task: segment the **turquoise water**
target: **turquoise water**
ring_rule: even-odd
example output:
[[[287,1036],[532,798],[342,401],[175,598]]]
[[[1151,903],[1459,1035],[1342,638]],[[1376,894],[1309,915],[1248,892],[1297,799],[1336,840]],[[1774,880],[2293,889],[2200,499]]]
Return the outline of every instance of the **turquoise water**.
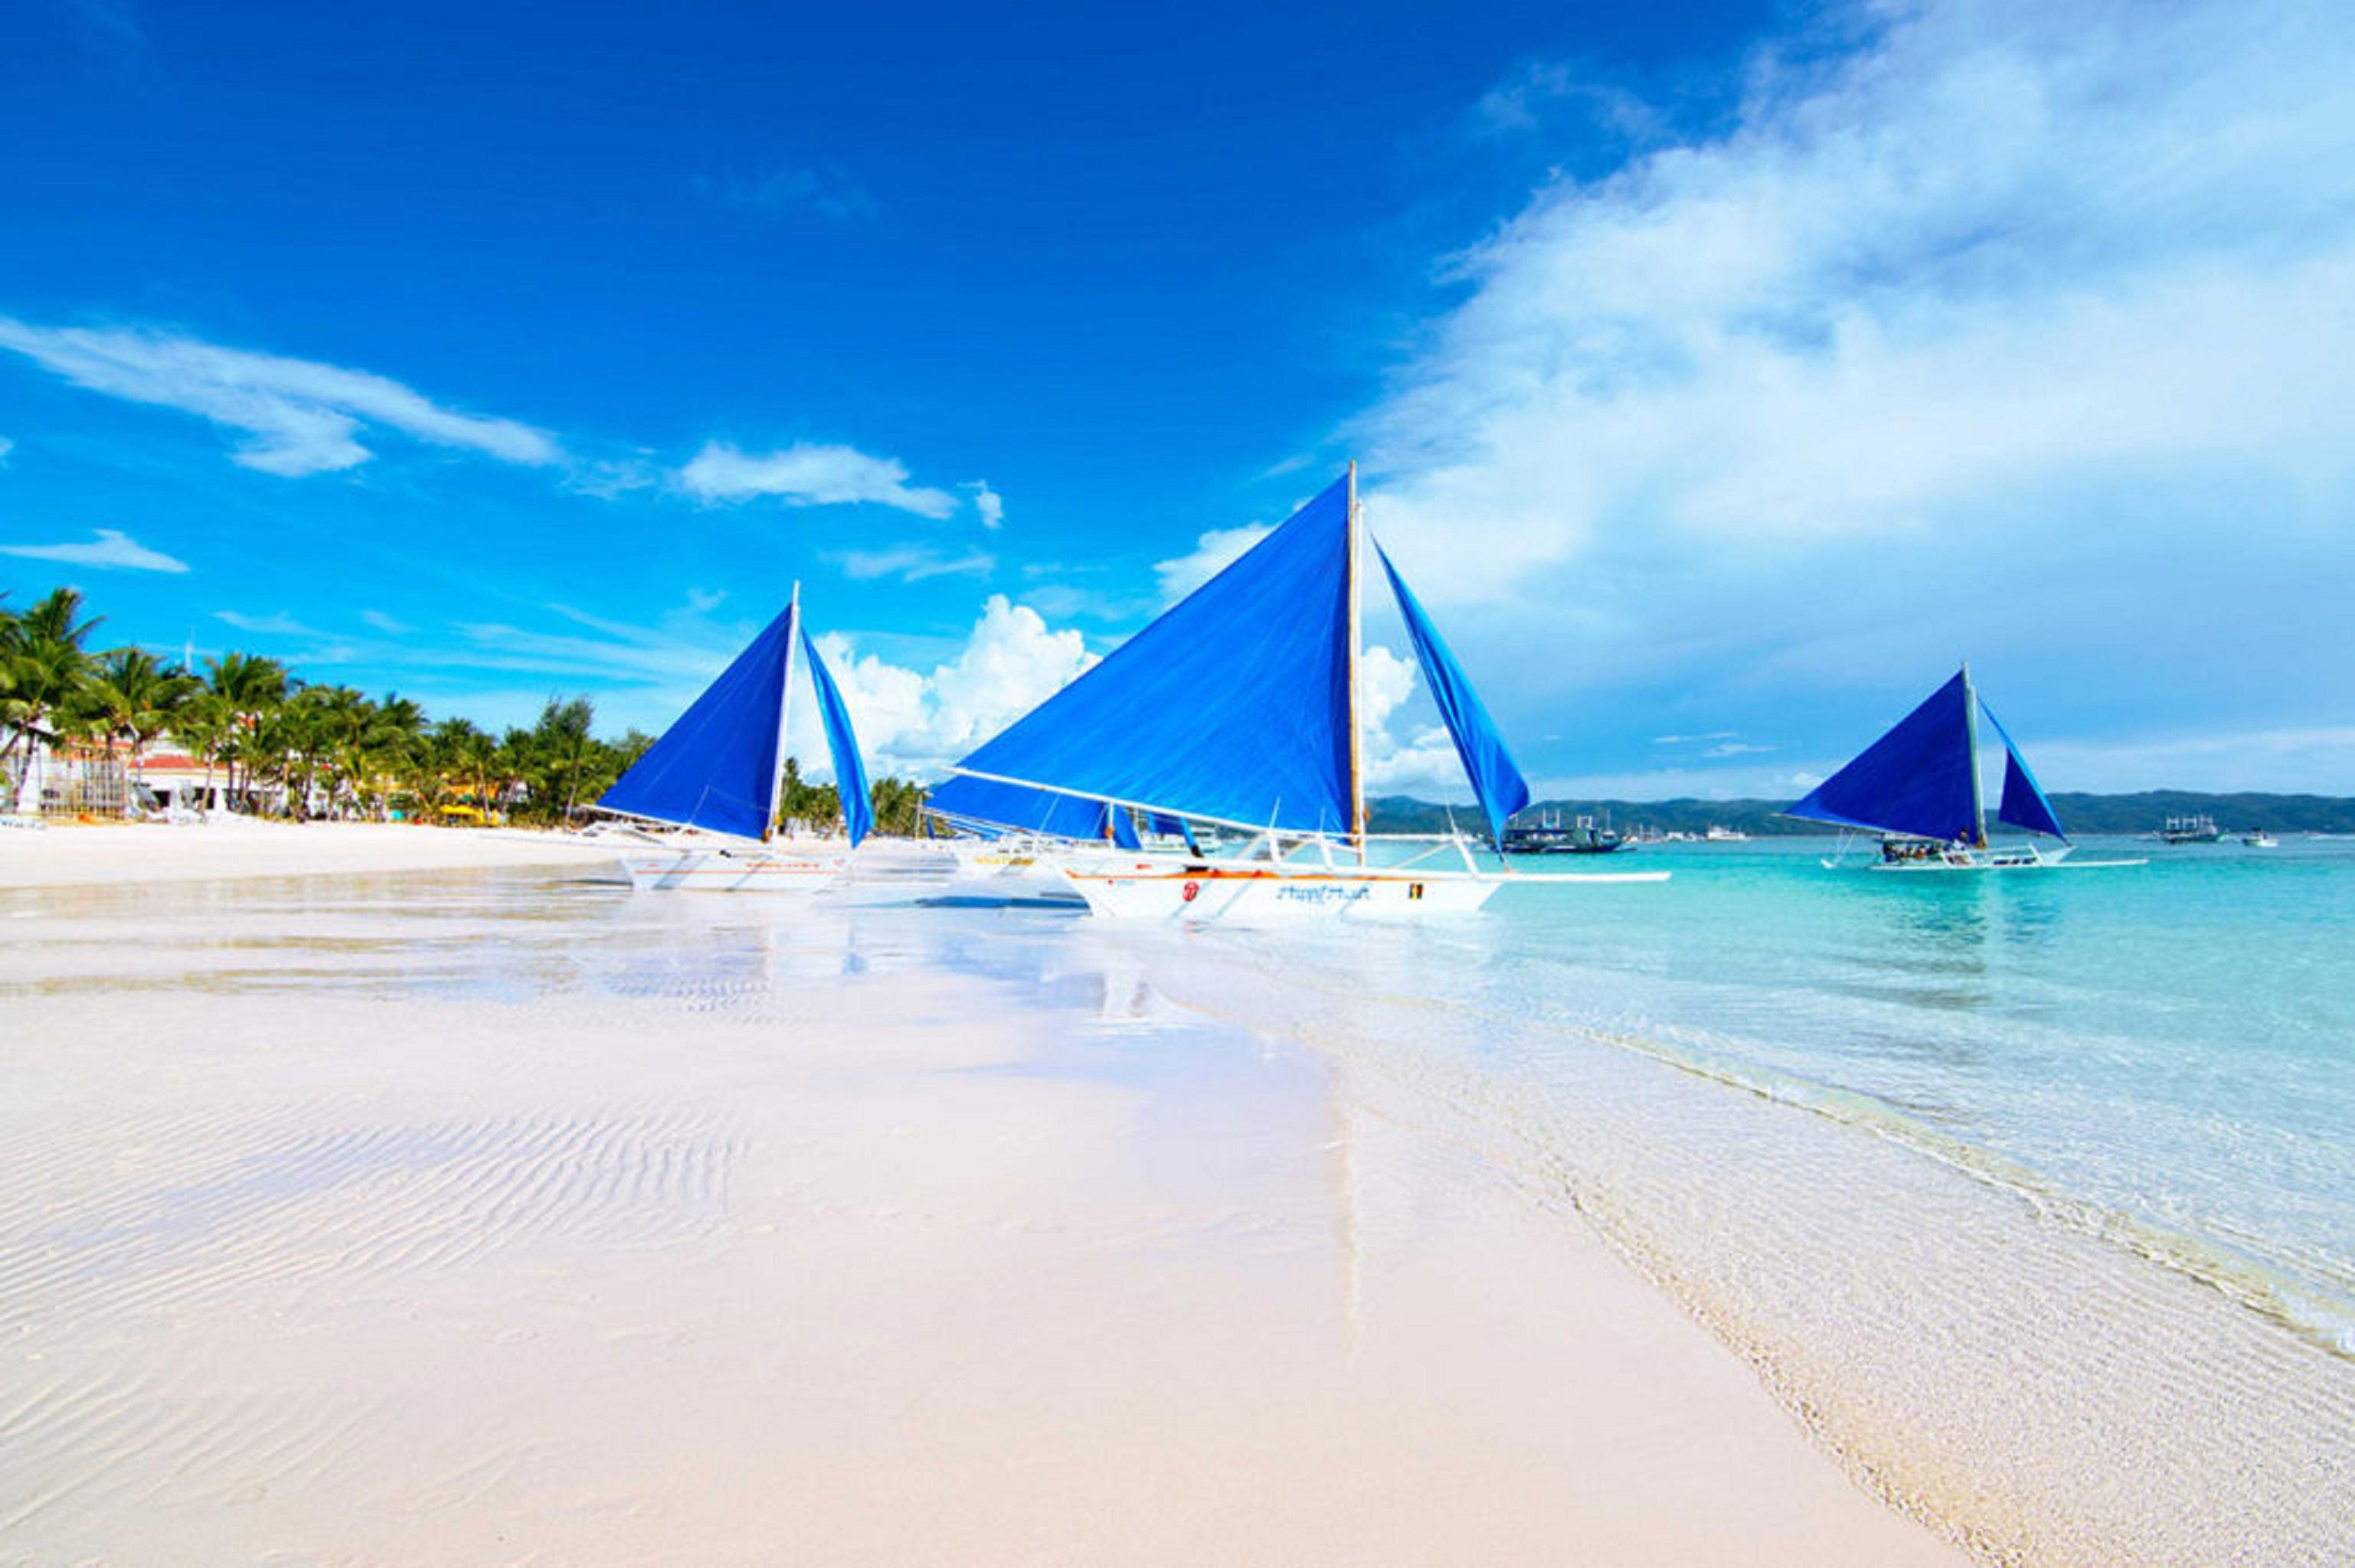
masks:
[[[2093,841],[2083,857],[2147,855],[2147,866],[1902,877],[1823,868],[1832,840],[1660,847],[1568,870],[1669,869],[1666,885],[1509,886],[1478,917],[1402,926],[1188,933],[1171,957],[1218,956],[1225,968],[1204,980],[1186,962],[1153,967],[1181,1001],[1297,1035],[1404,1092],[1395,1110],[1521,1171],[1534,1194],[1574,1211],[1738,1353],[1863,1484],[1998,1562],[2314,1563],[2355,1562],[2355,842],[2287,839],[2274,850]],[[1079,920],[1096,945],[1162,951],[1148,936]]]
[[[2143,868],[1901,877],[1824,870],[1821,843],[1780,842],[1646,850],[1641,863],[1677,874],[1665,888],[1625,890],[1598,918],[1600,890],[1521,889],[1500,895],[1475,942],[1481,960],[1438,989],[1483,992],[1487,1002],[1614,1033],[1792,1098],[1827,1091],[1826,1102],[1996,1178],[2098,1211],[2187,1266],[2227,1269],[2303,1330],[2355,1355],[2355,841],[2289,838],[2275,849],[2092,842],[2083,858],[2148,854]]]
[[[1036,900],[953,895],[941,869],[878,857],[847,889],[815,900],[664,897],[549,872],[73,890],[0,895],[43,989],[427,989],[511,1006],[576,990],[687,996],[717,1012],[766,1006],[790,1021],[808,977],[958,969],[1001,984],[1015,1008],[1083,1008],[1151,1072],[1199,1085],[1208,1104],[1254,1091],[1153,1024],[1172,1002],[1315,1046],[1348,1101],[1501,1161],[1540,1202],[1572,1213],[1711,1330],[1861,1483],[1995,1562],[2344,1563],[2355,1556],[2355,842],[2289,840],[2275,849],[2092,842],[2084,855],[2147,854],[2144,868],[1907,877],[1824,871],[1825,840],[1671,847],[1567,870],[1668,869],[1666,885],[1509,887],[1479,916],[1392,926],[1317,922],[1252,931],[1105,922]],[[180,948],[125,947],[105,920],[132,906],[184,935]],[[240,945],[267,938],[272,961],[252,967]],[[665,1044],[692,1062],[692,1029]]]

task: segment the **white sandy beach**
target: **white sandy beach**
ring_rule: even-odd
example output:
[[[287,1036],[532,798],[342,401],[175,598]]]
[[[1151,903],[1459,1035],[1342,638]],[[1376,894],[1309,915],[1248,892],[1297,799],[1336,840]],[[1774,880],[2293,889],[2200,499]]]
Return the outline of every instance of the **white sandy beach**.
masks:
[[[549,871],[513,868],[532,847],[486,835],[316,826],[238,842],[244,881],[217,880],[227,834],[111,831],[139,856],[62,831],[0,844],[0,982],[9,1020],[0,1125],[0,1561],[19,1563],[1932,1563],[1959,1555],[1853,1487],[1728,1352],[1581,1227],[1478,1157],[1398,1120],[1336,1060],[1168,1005],[1118,942],[1080,923],[975,910],[637,895],[586,881],[579,850]],[[258,873],[374,869],[419,842],[500,869],[267,882]]]
[[[516,830],[446,829],[407,823],[282,823],[218,811],[203,823],[75,825],[0,829],[0,888],[369,872],[399,872],[517,865],[604,865],[612,853],[557,833]]]

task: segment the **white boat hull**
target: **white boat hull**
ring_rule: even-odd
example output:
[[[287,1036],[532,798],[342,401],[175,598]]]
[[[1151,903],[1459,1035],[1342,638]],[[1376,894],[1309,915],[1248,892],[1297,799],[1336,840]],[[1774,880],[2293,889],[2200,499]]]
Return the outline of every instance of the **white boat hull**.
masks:
[[[2110,859],[2079,862],[2070,860],[2074,845],[2048,850],[2030,846],[2015,849],[1949,851],[1931,858],[1893,862],[1876,860],[1865,862],[1831,858],[1820,863],[1829,870],[1867,870],[1873,873],[1904,875],[2081,869],[2117,868],[2147,864],[2144,859]]]
[[[1098,856],[1062,866],[1064,877],[1095,915],[1121,919],[1241,924],[1288,924],[1302,921],[1398,921],[1476,913],[1507,885],[1657,883],[1668,880],[1668,872],[1554,875],[1350,866],[1279,867],[1264,863],[1179,863],[1143,857],[1124,861]]]
[[[679,849],[654,849],[623,853],[618,858],[634,888],[642,891],[675,891],[760,893],[813,893],[832,885],[840,879],[848,860],[848,850],[806,852],[781,849],[698,847]]]

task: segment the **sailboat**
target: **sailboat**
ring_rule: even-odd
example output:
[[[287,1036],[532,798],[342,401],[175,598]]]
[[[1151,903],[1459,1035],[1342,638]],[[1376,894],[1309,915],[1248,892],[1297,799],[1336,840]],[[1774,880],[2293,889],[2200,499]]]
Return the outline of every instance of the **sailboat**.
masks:
[[[1081,845],[1108,843],[1122,850],[1141,851],[1145,846],[1131,814],[1104,801],[971,777],[954,776],[928,792],[924,807],[927,816],[950,831],[948,844],[963,878],[990,881],[997,885],[1024,884],[1039,893],[1075,898],[1059,868],[1060,855]]]
[[[1999,871],[2058,867],[2074,848],[2014,741],[1977,694],[1966,665],[1852,761],[1781,815],[1880,835],[1881,853],[1869,869],[1891,872]],[[1977,720],[1983,715],[2003,745],[2007,763],[1996,820],[2054,842],[1989,846]],[[1829,869],[1849,865],[1844,839],[1841,853],[1822,863]],[[2143,863],[2107,860],[2083,864],[2121,865]]]
[[[635,888],[719,891],[812,891],[835,882],[874,822],[866,773],[842,694],[802,623],[797,583],[786,609],[761,632],[623,777],[599,799],[594,809],[623,821],[637,845],[619,857]],[[787,760],[785,740],[798,655],[806,660],[843,809],[847,841],[781,839],[776,832],[778,803]]]
[[[1068,851],[1060,861],[1063,874],[1098,916],[1251,921],[1295,916],[1401,917],[1476,910],[1507,882],[1659,882],[1668,873],[1542,874],[1482,866],[1464,836],[1386,838],[1368,833],[1358,694],[1362,528],[1354,467],[1220,573],[1070,684],[954,766],[961,779],[1055,794],[1161,820],[1215,825],[1248,835],[1240,850],[1213,856],[1170,851]],[[1378,545],[1375,549],[1494,841],[1529,793],[1487,710],[1420,604]]]

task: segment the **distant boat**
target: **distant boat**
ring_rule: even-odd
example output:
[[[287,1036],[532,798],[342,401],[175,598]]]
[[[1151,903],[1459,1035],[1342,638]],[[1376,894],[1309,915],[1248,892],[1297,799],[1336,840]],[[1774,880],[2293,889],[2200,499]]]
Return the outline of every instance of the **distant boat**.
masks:
[[[2249,847],[2264,848],[2278,848],[2278,842],[2260,828],[2243,834],[2241,841],[2243,844]]]
[[[1542,814],[1538,823],[1508,827],[1502,835],[1501,849],[1508,854],[1606,853],[1638,849],[1639,839],[1616,833],[1605,823],[1600,826],[1592,815],[1578,815],[1565,827],[1558,813]]]
[[[1701,837],[1705,842],[1748,842],[1751,835],[1744,832],[1717,824],[1710,824]]]
[[[635,888],[708,891],[802,891],[821,888],[838,879],[852,852],[874,826],[866,773],[842,694],[802,625],[797,584],[786,609],[760,634],[597,802],[595,809],[631,824],[627,835],[642,846],[624,849],[619,856]],[[776,830],[797,652],[806,658],[833,766],[847,840],[779,839]]]
[[[1235,849],[1215,855],[1168,851],[1073,848],[1061,858],[1062,872],[1097,915],[1162,919],[1400,918],[1475,910],[1510,883],[1663,881],[1667,873],[1540,874],[1481,864],[1463,835],[1383,837],[1368,833],[1357,692],[1363,532],[1351,470],[1223,570],[1063,689],[954,766],[962,778],[1067,796],[1248,835]],[[1417,658],[1496,842],[1529,792],[1485,706],[1422,607],[1378,546],[1376,549]]]
[[[2163,842],[2171,844],[2220,842],[2222,833],[2217,823],[2206,813],[2168,817],[2157,836]]]
[[[2052,868],[2062,864],[2073,847],[2011,737],[1977,695],[1967,665],[1828,781],[1781,814],[1880,835],[1880,853],[1869,869],[1889,872],[1959,872]],[[2006,767],[1997,821],[2054,841],[2057,847],[2041,847],[2033,840],[2012,846],[1990,847],[1980,763],[1978,718],[1983,714],[2004,745]],[[1823,863],[1833,869],[1849,864],[1843,853]],[[2105,861],[2093,863],[2116,865],[2139,862]]]

